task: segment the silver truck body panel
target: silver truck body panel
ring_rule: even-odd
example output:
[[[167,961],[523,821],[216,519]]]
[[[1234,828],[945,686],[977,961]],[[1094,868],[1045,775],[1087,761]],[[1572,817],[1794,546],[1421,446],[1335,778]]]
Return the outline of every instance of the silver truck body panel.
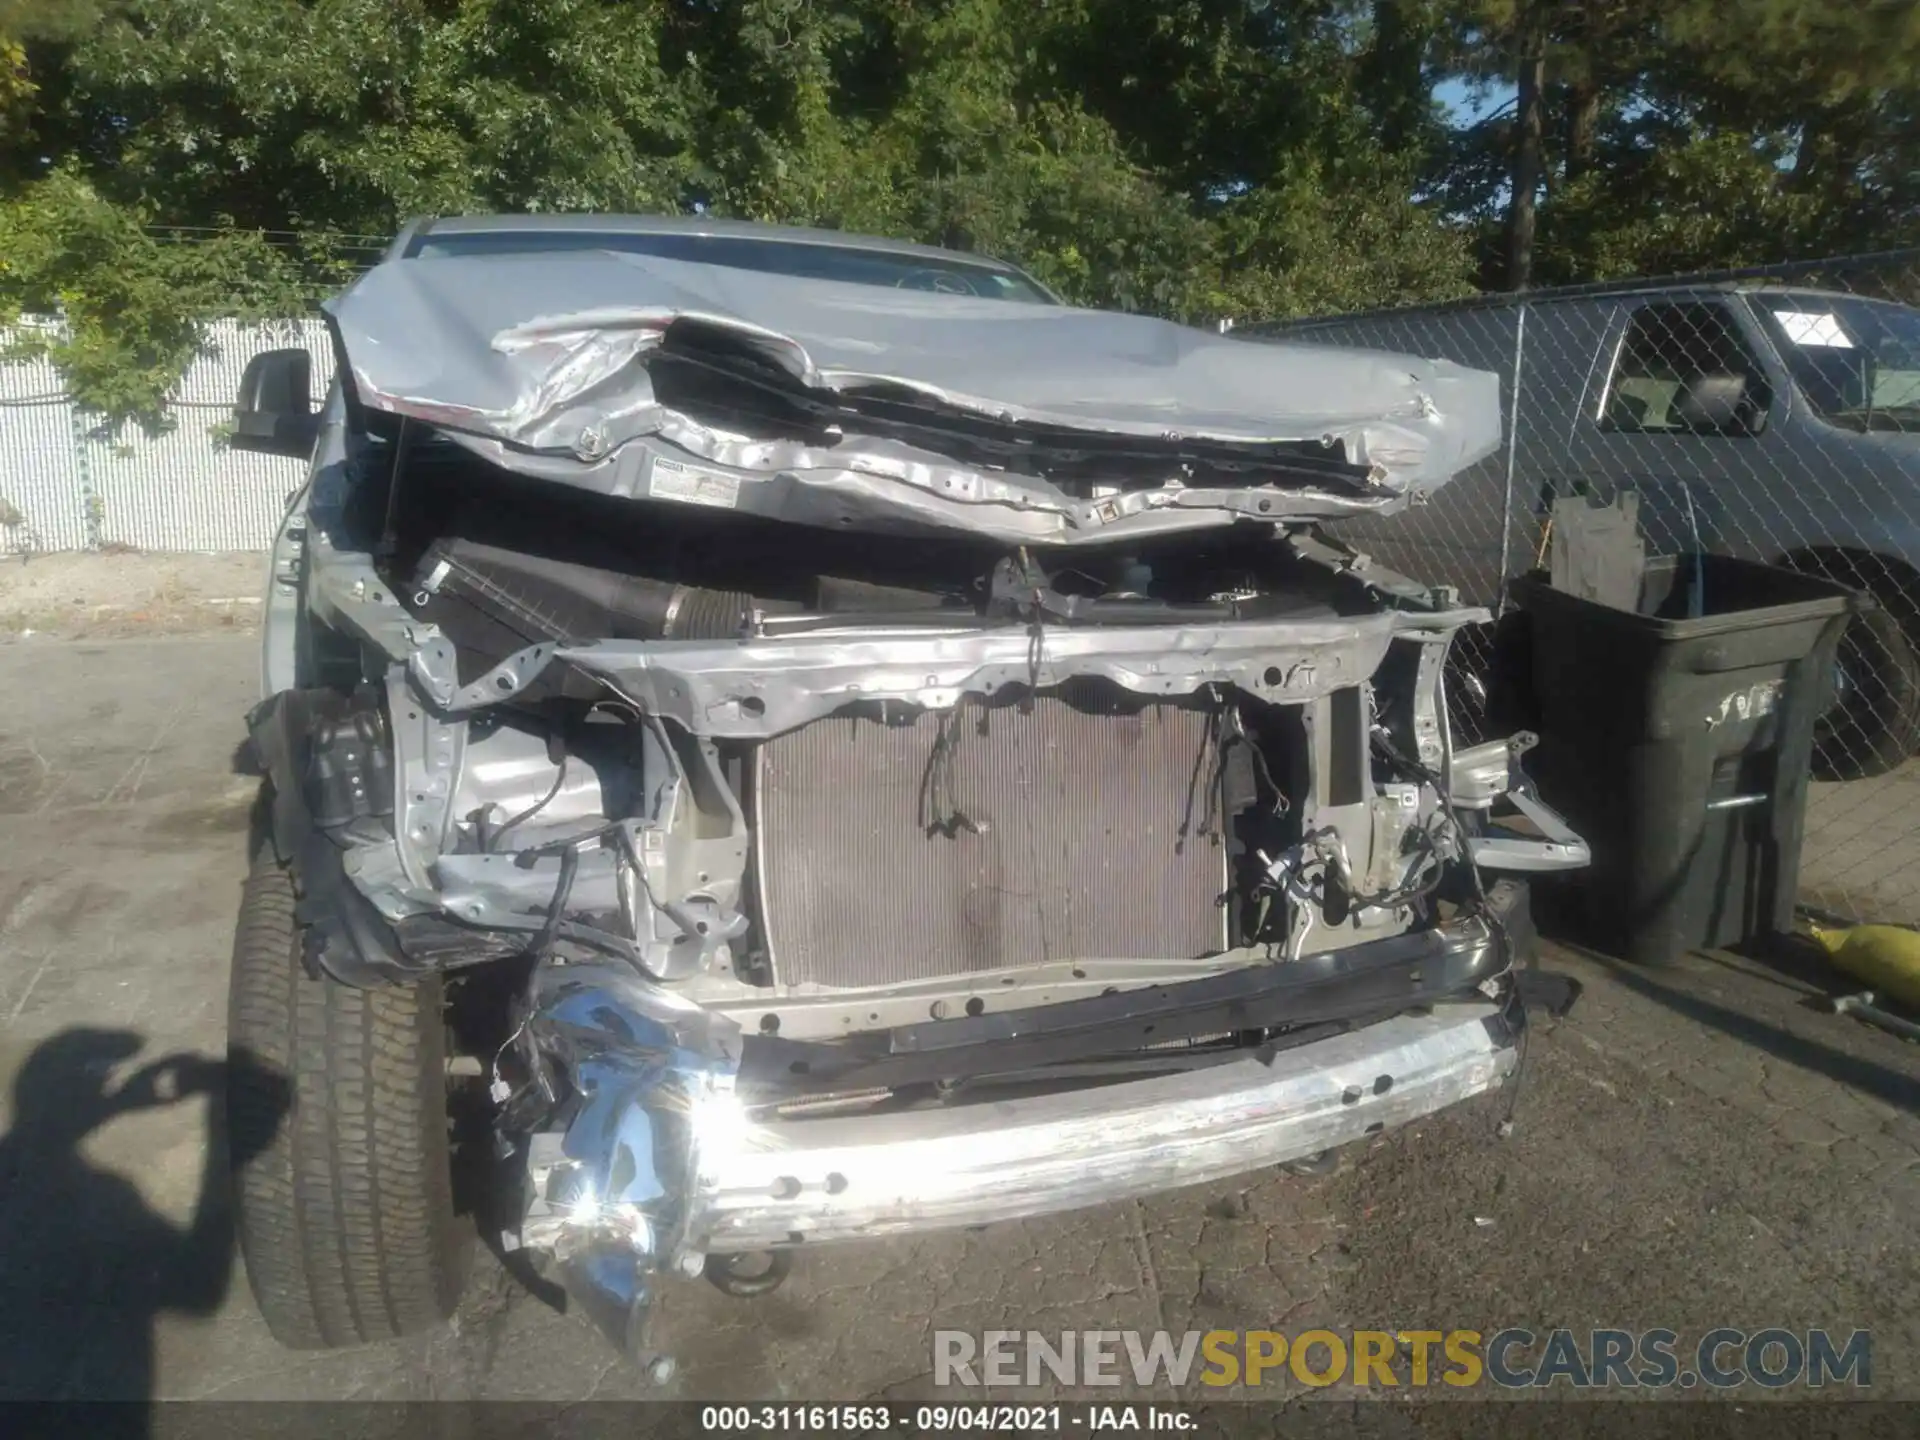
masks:
[[[430,424],[501,466],[601,493],[744,510],[814,523],[926,524],[1036,543],[1130,537],[1250,516],[1277,519],[1389,511],[1427,494],[1500,443],[1496,381],[1453,365],[1379,354],[1248,348],[1217,334],[1143,316],[773,275],[643,256],[590,253],[388,261],[328,305],[357,397],[366,406]],[[852,419],[829,444],[803,442],[691,415],[659,401],[649,369],[673,330],[702,332],[763,381],[818,400],[885,399],[928,421],[924,436],[908,421],[893,434],[862,434]],[[1040,477],[942,455],[936,426],[959,418],[1110,440],[1119,437],[1166,449],[1161,485],[1076,496]],[[1200,485],[1183,480],[1177,444],[1198,441],[1230,448],[1246,468],[1242,482]],[[1357,483],[1322,485],[1289,473],[1270,447],[1304,442],[1355,471]]]

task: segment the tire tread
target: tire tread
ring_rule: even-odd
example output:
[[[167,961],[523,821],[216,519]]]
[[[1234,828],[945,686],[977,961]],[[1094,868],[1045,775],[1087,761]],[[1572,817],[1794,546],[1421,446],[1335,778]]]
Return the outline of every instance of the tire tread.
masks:
[[[293,882],[266,848],[247,877],[235,942],[231,988],[229,1115],[240,1161],[235,1176],[240,1243],[253,1292],[273,1335],[293,1349],[331,1348],[417,1333],[447,1318],[459,1296],[469,1235],[454,1211],[446,1123],[441,987],[436,976],[414,987],[364,991],[308,976],[301,964]]]

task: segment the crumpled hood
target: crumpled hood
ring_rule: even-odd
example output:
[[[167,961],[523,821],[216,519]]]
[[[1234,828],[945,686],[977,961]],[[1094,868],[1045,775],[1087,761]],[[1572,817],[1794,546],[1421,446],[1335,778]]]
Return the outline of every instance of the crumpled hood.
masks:
[[[380,264],[328,305],[356,395],[370,408],[424,420],[507,467],[608,492],[651,496],[654,462],[670,463],[673,483],[656,497],[819,519],[798,489],[813,483],[840,492],[840,523],[903,506],[917,523],[956,524],[1038,541],[1128,521],[1199,523],[1198,509],[1300,519],[1392,509],[1496,449],[1501,437],[1497,377],[1446,363],[1371,352],[1243,341],[1150,317],[810,279],[610,252],[403,260]],[[697,337],[702,364],[811,406],[828,438],[797,439],[740,414],[691,413],[662,399],[652,370],[687,337]],[[1022,471],[1018,447],[1037,436],[1053,447],[1091,441],[1125,450],[1110,486],[1063,487]],[[1181,478],[1197,444],[1236,477],[1230,485]],[[955,426],[970,437],[1004,436],[1012,461],[995,461],[954,442]],[[718,478],[683,475],[689,460],[718,466]],[[1151,517],[1138,490],[1166,488]],[[620,457],[638,441],[647,458]]]

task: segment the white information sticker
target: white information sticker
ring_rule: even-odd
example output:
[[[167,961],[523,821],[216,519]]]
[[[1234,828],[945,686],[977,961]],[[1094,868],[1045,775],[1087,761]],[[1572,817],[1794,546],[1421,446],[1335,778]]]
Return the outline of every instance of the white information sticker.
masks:
[[[1789,341],[1800,346],[1840,348],[1854,348],[1853,343],[1841,327],[1836,316],[1831,313],[1776,310],[1773,314]]]
[[[649,493],[650,497],[670,499],[692,504],[731,509],[737,507],[740,478],[724,472],[686,464],[655,455],[651,462]]]

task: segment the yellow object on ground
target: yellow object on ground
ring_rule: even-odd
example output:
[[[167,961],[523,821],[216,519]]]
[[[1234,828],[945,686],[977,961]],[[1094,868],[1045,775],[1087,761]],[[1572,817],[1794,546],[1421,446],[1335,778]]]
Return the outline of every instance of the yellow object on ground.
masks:
[[[1865,983],[1877,993],[1891,997],[1910,1007],[1920,1008],[1920,931],[1889,925],[1865,925],[1842,929],[1812,928],[1813,938],[1827,950],[1838,968]]]

